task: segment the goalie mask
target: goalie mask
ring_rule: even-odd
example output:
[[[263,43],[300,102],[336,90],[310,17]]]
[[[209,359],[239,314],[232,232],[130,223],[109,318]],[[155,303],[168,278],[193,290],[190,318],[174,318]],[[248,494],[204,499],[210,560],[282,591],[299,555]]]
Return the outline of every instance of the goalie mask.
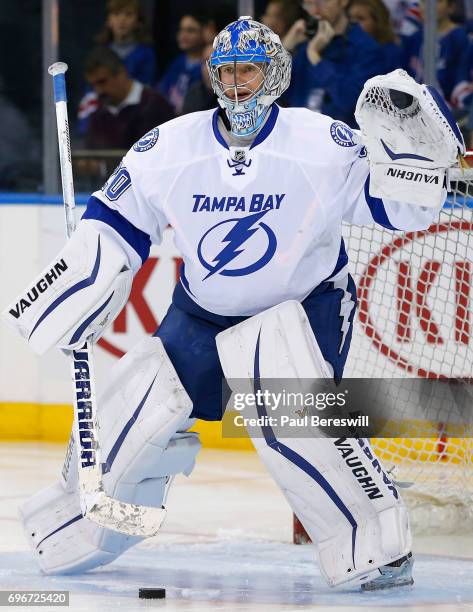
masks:
[[[225,109],[230,122],[231,132],[237,136],[245,136],[256,132],[262,124],[270,106],[289,87],[291,72],[291,56],[284,48],[278,36],[268,27],[247,17],[240,17],[237,21],[233,22],[218,34],[213,43],[214,50],[207,64],[213,89],[218,97],[220,106]]]

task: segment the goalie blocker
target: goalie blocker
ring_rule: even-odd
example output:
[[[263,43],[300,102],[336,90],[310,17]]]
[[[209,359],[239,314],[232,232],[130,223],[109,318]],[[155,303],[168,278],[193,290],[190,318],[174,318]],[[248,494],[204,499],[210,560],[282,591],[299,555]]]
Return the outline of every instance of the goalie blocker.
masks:
[[[9,326],[17,330],[38,354],[42,354],[54,346],[65,349],[72,349],[80,346],[92,335],[95,341],[100,337],[109,323],[113,321],[127,301],[131,288],[133,277],[125,252],[104,232],[99,233],[89,222],[82,222],[59,254],[40,274],[15,301],[3,311],[2,317]]]
[[[367,81],[357,102],[355,117],[361,129],[363,142],[367,150],[370,166],[370,176],[369,193],[374,197],[398,200],[425,207],[440,208],[445,201],[445,191],[448,187],[448,169],[458,165],[459,157],[466,153],[462,135],[449,109],[439,93],[432,87],[416,83],[404,70],[396,70],[388,74],[377,76]]]

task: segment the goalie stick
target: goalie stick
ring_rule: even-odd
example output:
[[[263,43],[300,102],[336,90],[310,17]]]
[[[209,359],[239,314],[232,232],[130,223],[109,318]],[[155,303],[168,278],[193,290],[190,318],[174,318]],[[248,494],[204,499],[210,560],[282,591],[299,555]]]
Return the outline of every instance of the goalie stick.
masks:
[[[131,535],[148,537],[156,535],[164,520],[167,509],[136,505],[119,501],[108,496],[104,490],[102,478],[102,465],[100,461],[100,448],[98,432],[93,356],[93,343],[88,339],[82,348],[71,351],[72,376],[74,383],[74,411],[73,430],[66,458],[66,463],[74,447],[77,451],[79,483],[79,496],[83,516],[104,527]],[[76,223],[74,211],[75,203],[68,120],[65,76],[68,66],[62,62],[56,62],[49,67],[48,72],[53,78],[59,152],[66,227],[66,234],[68,239],[76,229]]]

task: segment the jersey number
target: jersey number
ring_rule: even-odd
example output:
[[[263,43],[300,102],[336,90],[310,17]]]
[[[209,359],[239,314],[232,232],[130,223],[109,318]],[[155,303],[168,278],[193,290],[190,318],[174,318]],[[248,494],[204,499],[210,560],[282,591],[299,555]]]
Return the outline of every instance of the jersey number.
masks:
[[[111,201],[115,201],[122,196],[125,191],[131,186],[131,178],[127,170],[123,165],[119,165],[118,167],[112,175],[106,185],[105,194],[107,198]]]

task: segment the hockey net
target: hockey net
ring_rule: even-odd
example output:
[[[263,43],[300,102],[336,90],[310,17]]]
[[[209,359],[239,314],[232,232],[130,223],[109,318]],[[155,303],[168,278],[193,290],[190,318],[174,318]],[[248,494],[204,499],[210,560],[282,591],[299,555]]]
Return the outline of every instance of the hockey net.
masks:
[[[358,291],[359,300],[350,354],[345,369],[345,376],[356,378],[397,378],[416,377],[425,379],[454,378],[467,385],[473,384],[473,322],[472,317],[473,231],[473,168],[454,171],[451,177],[451,192],[437,222],[426,231],[405,233],[388,231],[378,226],[368,227],[347,226],[344,230],[344,237]],[[473,530],[473,448],[472,427],[465,428],[465,419],[441,409],[421,411],[421,419],[410,419],[408,407],[400,401],[399,412],[405,411],[406,436],[370,440],[378,455],[396,480],[412,484],[400,491],[409,507],[413,530],[417,533],[453,533]],[[305,535],[295,516],[294,539],[304,541]],[[422,429],[422,437],[416,437],[417,428]]]

